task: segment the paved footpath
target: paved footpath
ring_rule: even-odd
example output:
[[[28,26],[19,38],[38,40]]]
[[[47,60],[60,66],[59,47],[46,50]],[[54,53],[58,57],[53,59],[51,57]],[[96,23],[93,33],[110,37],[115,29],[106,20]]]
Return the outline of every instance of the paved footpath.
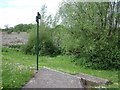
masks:
[[[79,88],[84,89],[83,86],[82,81],[81,83],[81,78],[79,78],[75,76],[70,75],[65,73],[60,72],[47,68],[43,68],[41,69],[35,74],[34,78],[31,79],[23,88],[23,90],[26,88]]]

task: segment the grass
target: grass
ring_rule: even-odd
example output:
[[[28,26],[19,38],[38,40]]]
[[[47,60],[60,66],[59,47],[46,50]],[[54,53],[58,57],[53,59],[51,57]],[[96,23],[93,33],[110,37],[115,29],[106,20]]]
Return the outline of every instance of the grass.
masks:
[[[37,69],[36,68],[36,56],[34,55],[26,55],[19,51],[12,49],[3,48],[2,57],[2,87],[7,88],[20,88],[29,80],[33,77],[33,70]],[[73,58],[69,56],[58,56],[54,57],[46,56],[39,56],[39,69],[44,66],[57,70],[72,74],[83,73],[85,73],[91,75],[100,77],[111,80],[113,83],[113,84],[106,87],[113,88],[117,88],[118,86],[118,71],[112,70],[95,70],[87,68],[81,67],[82,66],[77,66],[72,62],[71,62]]]

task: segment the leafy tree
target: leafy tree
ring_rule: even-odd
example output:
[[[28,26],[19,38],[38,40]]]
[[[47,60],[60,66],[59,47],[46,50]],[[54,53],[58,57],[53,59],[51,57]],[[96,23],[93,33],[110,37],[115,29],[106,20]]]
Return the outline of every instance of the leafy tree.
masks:
[[[119,2],[101,2],[97,3],[75,2],[63,2],[59,10],[59,14],[60,14],[62,20],[62,24],[69,29],[69,33],[71,41],[71,45],[70,43],[65,46],[70,49],[67,49],[66,53],[72,53],[75,57],[80,58],[85,58],[84,61],[76,61],[76,63],[80,63],[79,62],[85,66],[93,68],[106,69],[114,68],[118,69],[118,67],[120,64],[119,60],[118,62],[119,57],[119,53],[117,45],[118,41],[118,32],[117,32],[119,28],[118,25],[118,20],[117,22],[118,16],[115,16],[119,14],[118,12]],[[109,65],[111,65],[114,67],[109,67]],[[66,40],[69,42],[69,39]]]
[[[14,27],[14,31],[19,32],[26,32],[31,30],[29,29],[31,29],[35,26],[32,24],[19,24]]]

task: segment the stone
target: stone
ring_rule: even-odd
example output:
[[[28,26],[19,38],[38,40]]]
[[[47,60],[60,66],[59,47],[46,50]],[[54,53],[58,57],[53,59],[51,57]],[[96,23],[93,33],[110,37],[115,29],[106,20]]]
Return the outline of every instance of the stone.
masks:
[[[89,86],[93,86],[106,85],[113,83],[112,82],[106,79],[101,78],[93,76],[87,75],[88,74],[79,73],[81,74],[77,74],[76,76],[81,78],[82,81],[84,85],[88,87]]]

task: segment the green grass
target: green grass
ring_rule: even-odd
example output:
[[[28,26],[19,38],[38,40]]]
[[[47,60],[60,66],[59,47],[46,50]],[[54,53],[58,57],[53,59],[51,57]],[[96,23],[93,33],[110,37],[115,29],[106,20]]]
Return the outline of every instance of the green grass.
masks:
[[[17,51],[13,49],[8,49],[4,48],[2,54],[2,83],[4,88],[19,88],[23,86],[29,80],[33,77],[33,72],[36,68],[36,56],[34,55],[26,55],[21,52]],[[46,56],[39,56],[39,69],[44,66],[57,70],[72,74],[83,73],[85,73],[91,75],[100,77],[111,80],[113,83],[112,85],[106,86],[112,88],[117,88],[118,86],[118,71],[112,70],[95,70],[87,68],[81,67],[83,66],[77,66],[72,62],[73,58],[69,56],[58,56],[54,57]]]

